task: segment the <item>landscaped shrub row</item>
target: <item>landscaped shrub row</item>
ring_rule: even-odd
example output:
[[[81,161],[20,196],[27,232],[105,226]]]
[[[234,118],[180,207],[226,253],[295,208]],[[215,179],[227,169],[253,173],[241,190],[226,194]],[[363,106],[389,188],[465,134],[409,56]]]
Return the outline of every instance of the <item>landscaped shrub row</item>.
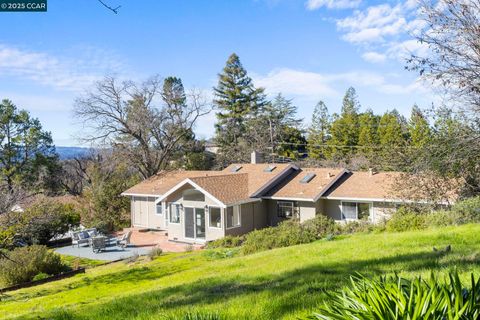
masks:
[[[248,254],[256,252],[280,247],[284,247],[311,242],[325,237],[329,234],[333,234],[338,233],[338,225],[331,219],[323,215],[318,215],[318,216],[303,223],[294,220],[282,222],[278,226],[254,231],[246,235],[241,250],[242,254]]]
[[[413,208],[405,207],[399,208],[393,216],[387,223],[386,227],[388,231],[396,231],[398,232],[412,230],[419,230],[434,226],[438,226],[459,225],[467,223],[476,223],[480,222],[480,197],[474,197],[461,201],[456,204],[449,210],[427,211],[423,211],[417,208]]]
[[[424,211],[418,208],[400,207],[387,223],[375,225],[367,221],[354,221],[343,224],[338,224],[330,218],[321,214],[314,218],[301,223],[297,220],[284,221],[277,226],[253,231],[243,236],[227,236],[208,244],[208,248],[232,248],[241,246],[241,253],[248,254],[260,251],[306,243],[340,234],[349,234],[358,232],[391,231],[395,232],[424,229],[431,226],[444,226],[480,222],[480,197],[475,197],[457,203],[450,210]]]
[[[59,255],[53,252],[49,251],[47,247],[38,245],[33,245],[26,247],[20,247],[8,252],[7,257],[0,258],[0,286],[8,286],[28,282],[34,279],[40,279],[45,277],[48,275],[54,275],[69,269],[62,263],[61,258]]]

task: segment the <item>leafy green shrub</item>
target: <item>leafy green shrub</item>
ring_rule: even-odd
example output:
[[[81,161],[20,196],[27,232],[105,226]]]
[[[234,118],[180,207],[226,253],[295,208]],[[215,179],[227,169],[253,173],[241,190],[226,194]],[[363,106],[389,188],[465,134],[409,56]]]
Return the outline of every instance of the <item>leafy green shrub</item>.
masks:
[[[394,213],[391,219],[387,222],[386,229],[389,231],[401,232],[411,230],[418,230],[427,228],[426,222],[425,215],[418,212],[412,210],[406,207],[401,207]]]
[[[211,249],[216,248],[233,248],[241,246],[244,240],[244,236],[234,236],[228,235],[224,237],[208,243],[207,248]]]
[[[349,221],[345,223],[338,226],[338,232],[342,234],[348,234],[364,232],[371,232],[377,228],[381,228],[376,226],[370,222],[368,221],[362,220],[358,220],[360,221]]]
[[[221,248],[206,250],[204,251],[204,255],[208,258],[212,260],[222,259],[229,258],[236,256],[239,252],[240,249],[238,247],[236,248]]]
[[[452,210],[456,216],[458,224],[469,223],[476,223],[480,222],[480,196],[470,198],[457,202],[452,208]]]
[[[30,244],[41,244],[45,245],[54,237],[64,234],[74,227],[79,225],[80,221],[80,215],[75,209],[73,204],[65,204],[52,199],[45,198],[36,202],[31,206],[27,208],[24,212],[14,213],[20,216],[14,228],[17,234],[26,242]]]
[[[480,315],[480,279],[475,280],[472,273],[471,278],[471,288],[465,289],[457,273],[453,272],[448,277],[447,281],[443,282],[432,274],[428,281],[418,278],[411,281],[398,276],[390,277],[383,277],[378,280],[373,280],[360,276],[351,278],[351,285],[338,294],[330,294],[325,303],[310,319],[334,320],[353,319],[365,320],[370,319],[460,319],[478,319]]]
[[[16,248],[16,249],[8,253],[8,258],[4,258],[0,259],[0,282],[6,286],[18,284],[30,281],[37,275],[40,273],[44,273],[48,275],[54,275],[67,270],[66,266],[62,263],[59,255],[50,251],[44,246],[32,245],[32,246]]]
[[[241,250],[242,254],[248,254],[260,251],[312,242],[325,237],[329,234],[337,232],[338,228],[333,220],[323,215],[317,215],[314,219],[308,220],[302,223],[296,220],[288,220],[281,223],[276,227],[271,227],[254,231],[247,234]]]
[[[45,279],[49,277],[51,277],[47,274],[42,272],[40,273],[39,273],[33,277],[32,281],[36,281]]]
[[[148,254],[149,258],[152,260],[162,255],[163,251],[160,247],[155,247],[151,249]]]
[[[444,226],[455,225],[459,224],[460,221],[456,212],[451,210],[439,210],[437,211],[431,212],[424,215],[424,220],[425,226]]]
[[[312,233],[316,239],[320,239],[325,237],[329,234],[334,234],[339,232],[339,226],[335,222],[335,221],[327,216],[322,214],[318,214],[312,219],[306,220],[308,221],[303,222],[303,226],[307,232]]]

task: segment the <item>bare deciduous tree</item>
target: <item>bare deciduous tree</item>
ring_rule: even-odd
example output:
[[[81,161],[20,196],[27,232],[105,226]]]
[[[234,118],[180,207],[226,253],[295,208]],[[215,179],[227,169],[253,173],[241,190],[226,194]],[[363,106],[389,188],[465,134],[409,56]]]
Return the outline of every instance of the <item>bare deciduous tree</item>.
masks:
[[[119,5],[115,7],[109,5],[105,2],[102,0],[98,0],[99,3],[109,10],[116,14],[118,14],[118,12],[121,7],[120,5]]]
[[[438,1],[428,0],[421,0],[420,5],[420,19],[425,25],[417,36],[419,42],[426,45],[429,49],[427,55],[412,55],[408,62],[408,68],[417,71],[423,76],[441,84],[445,90],[455,96],[455,101],[468,105],[478,116],[480,109],[480,0],[442,0]]]
[[[162,90],[162,81],[157,75],[140,84],[130,81],[120,81],[113,77],[107,77],[101,81],[97,82],[94,88],[83,96],[77,99],[75,105],[75,114],[89,131],[83,140],[96,143],[111,147],[121,155],[125,161],[138,170],[142,177],[147,178],[155,174],[160,170],[166,168],[174,155],[182,146],[182,142],[192,131],[195,124],[200,117],[208,113],[211,109],[199,91],[193,90],[186,96],[185,103],[177,103],[168,100],[169,98]]]
[[[426,46],[427,51],[420,55],[412,55],[408,62],[407,68],[419,72],[420,75],[438,85],[441,92],[451,99],[444,101],[448,107],[446,112],[440,108],[433,109],[433,117],[438,118],[433,129],[434,137],[429,143],[416,152],[412,170],[419,172],[433,172],[447,181],[461,178],[464,185],[463,196],[474,195],[480,193],[480,168],[478,161],[480,153],[480,0],[420,0],[418,19],[423,22],[423,26],[416,36],[418,41]],[[436,184],[432,182],[431,187],[441,189]]]

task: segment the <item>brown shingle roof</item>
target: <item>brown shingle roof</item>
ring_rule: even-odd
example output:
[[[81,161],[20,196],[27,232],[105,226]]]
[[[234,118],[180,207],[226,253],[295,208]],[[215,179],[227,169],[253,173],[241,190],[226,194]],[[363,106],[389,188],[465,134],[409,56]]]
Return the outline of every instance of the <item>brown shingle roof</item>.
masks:
[[[224,169],[222,173],[231,174],[237,174],[248,173],[248,191],[250,195],[254,194],[254,193],[273,179],[284,170],[291,166],[290,164],[271,164],[264,163],[260,164],[233,164]],[[232,173],[231,169],[235,167],[241,167],[241,169],[236,172]],[[270,166],[276,167],[270,172],[263,171]]]
[[[288,164],[274,164],[275,168],[272,172],[266,172],[263,170],[271,164],[233,164],[221,171],[186,171],[182,170],[174,171],[163,171],[143,181],[122,193],[125,195],[137,194],[142,195],[156,195],[160,196],[164,194],[179,183],[188,178],[192,179],[197,178],[217,176],[234,176],[247,174],[245,179],[240,185],[238,180],[229,178],[223,181],[229,184],[229,188],[228,192],[236,195],[245,193],[245,189],[249,196],[273,179],[290,165]],[[230,169],[239,165],[241,169],[235,172]],[[231,183],[228,181],[235,181],[238,183]]]
[[[319,195],[330,184],[335,181],[342,172],[344,172],[344,169],[334,168],[302,168],[300,171],[296,172],[290,176],[283,182],[269,192],[266,196],[280,198],[288,198],[313,199]],[[315,177],[307,183],[303,183],[299,182],[308,174],[315,174]]]
[[[155,195],[159,196],[162,195],[182,181],[187,178],[198,177],[202,177],[221,174],[219,171],[189,171],[180,170],[176,171],[162,171],[155,175],[143,181],[123,192],[124,195],[134,194],[149,195]]]
[[[395,181],[401,176],[401,172],[379,172],[372,175],[368,172],[355,171],[350,173],[345,179],[340,179],[339,183],[337,183],[324,195],[328,197],[351,198],[380,199],[393,199],[396,197],[391,193],[393,192],[392,188]]]
[[[242,174],[229,174],[204,177],[196,177],[189,179],[192,181],[223,203],[227,205],[244,201],[249,199],[250,195],[248,191],[248,182],[249,176],[246,172]]]

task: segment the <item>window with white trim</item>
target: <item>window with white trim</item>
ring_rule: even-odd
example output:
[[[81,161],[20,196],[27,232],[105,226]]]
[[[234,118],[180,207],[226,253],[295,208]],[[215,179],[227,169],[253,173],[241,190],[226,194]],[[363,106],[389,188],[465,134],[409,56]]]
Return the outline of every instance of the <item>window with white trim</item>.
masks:
[[[156,211],[155,211],[157,215],[162,215],[163,213],[163,207],[162,202],[160,202],[156,204]]]
[[[371,205],[370,203],[360,202],[342,202],[342,220],[366,220],[370,217]]]
[[[240,205],[235,205],[237,206],[233,206],[227,207],[226,212],[227,228],[230,228],[237,227],[241,225],[241,214]]]
[[[277,201],[277,216],[283,218],[292,218],[294,214],[294,202],[288,201]]]
[[[170,223],[180,223],[180,205],[178,204],[172,204],[174,203],[170,204]]]
[[[221,208],[217,207],[209,207],[209,227],[217,228],[221,228]]]

